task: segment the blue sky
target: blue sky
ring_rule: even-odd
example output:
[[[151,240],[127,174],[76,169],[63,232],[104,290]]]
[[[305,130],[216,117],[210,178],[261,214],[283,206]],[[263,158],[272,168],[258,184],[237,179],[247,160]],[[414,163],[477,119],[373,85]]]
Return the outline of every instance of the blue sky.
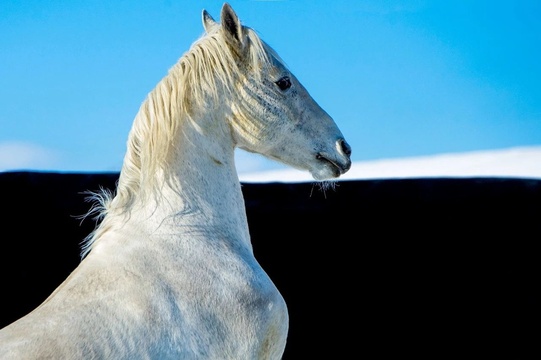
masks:
[[[250,1],[230,0],[231,4],[244,24],[253,28],[278,52],[320,105],[334,118],[353,149],[352,160],[359,161],[537,145],[541,143],[541,1],[508,0],[404,1],[366,1],[318,0]],[[204,7],[218,20],[223,1],[116,1],[2,0],[0,4],[0,170],[21,169],[61,171],[119,171],[122,163],[127,136],[134,117],[145,97],[178,59],[202,33],[201,12]],[[238,158],[239,171],[256,171],[279,167],[277,163],[242,154]]]

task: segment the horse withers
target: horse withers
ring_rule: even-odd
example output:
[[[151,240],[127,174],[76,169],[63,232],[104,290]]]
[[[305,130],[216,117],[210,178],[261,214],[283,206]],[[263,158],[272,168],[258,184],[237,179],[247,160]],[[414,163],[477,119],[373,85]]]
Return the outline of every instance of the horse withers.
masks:
[[[203,10],[204,33],[179,60],[148,95],[135,118],[128,137],[127,150],[115,192],[97,192],[91,196],[97,201],[93,211],[100,223],[84,243],[81,263],[43,303],[27,315],[0,330],[0,359],[279,359],[283,355],[289,326],[287,306],[279,291],[254,257],[247,222],[244,202],[234,160],[234,149],[239,147],[311,173],[314,179],[323,182],[337,178],[351,167],[350,148],[334,121],[313,99],[272,48],[260,39],[253,29],[242,25],[233,9],[227,3],[222,6],[219,24]]]

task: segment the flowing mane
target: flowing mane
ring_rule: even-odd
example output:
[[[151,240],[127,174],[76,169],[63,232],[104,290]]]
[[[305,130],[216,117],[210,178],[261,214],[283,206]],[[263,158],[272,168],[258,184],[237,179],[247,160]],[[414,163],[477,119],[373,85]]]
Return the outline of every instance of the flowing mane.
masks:
[[[149,196],[156,195],[162,185],[155,182],[161,180],[172,186],[167,166],[171,149],[175,144],[180,126],[184,121],[190,121],[196,128],[198,124],[193,122],[192,115],[195,110],[204,106],[210,96],[215,102],[220,97],[229,99],[235,96],[235,84],[242,82],[240,66],[244,67],[255,79],[260,80],[261,75],[273,60],[285,64],[278,54],[258,36],[253,29],[243,26],[248,44],[248,56],[242,58],[250,61],[239,64],[239,57],[235,57],[223,35],[221,27],[216,25],[205,32],[177,62],[147,96],[135,117],[127,142],[127,149],[115,194],[104,189],[99,192],[89,192],[89,200],[95,202],[87,215],[92,215],[97,220],[103,220],[99,226],[82,241],[82,257],[86,256],[93,244],[109,227],[108,214],[128,215],[137,197],[144,202]],[[156,173],[161,173],[163,177],[157,177]]]

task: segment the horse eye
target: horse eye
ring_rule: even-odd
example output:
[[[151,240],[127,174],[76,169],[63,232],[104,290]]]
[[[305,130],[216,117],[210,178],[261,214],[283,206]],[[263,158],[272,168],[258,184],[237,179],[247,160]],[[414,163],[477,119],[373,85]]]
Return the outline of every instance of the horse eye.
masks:
[[[292,85],[289,77],[286,76],[282,78],[275,82],[282,91],[284,91],[291,87],[291,85]]]

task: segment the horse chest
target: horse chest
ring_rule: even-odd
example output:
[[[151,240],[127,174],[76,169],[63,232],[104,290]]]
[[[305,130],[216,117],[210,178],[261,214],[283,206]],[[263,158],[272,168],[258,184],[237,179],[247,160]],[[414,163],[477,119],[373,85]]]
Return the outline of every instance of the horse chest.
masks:
[[[254,358],[267,358],[268,354],[281,353],[285,345],[288,328],[288,316],[286,303],[278,290],[250,253],[229,253],[225,248],[207,252],[202,258],[192,256],[177,260],[178,267],[167,275],[176,279],[167,278],[162,284],[168,284],[157,292],[152,292],[159,297],[156,302],[170,302],[165,306],[171,329],[180,342],[185,343],[187,338],[194,340],[198,343],[213,344],[207,352],[220,351],[228,347],[232,354],[254,353]]]
[[[263,324],[276,318],[282,318],[287,311],[284,300],[277,288],[249,251],[233,251],[229,248],[217,247],[211,251],[207,251],[199,258],[192,254],[181,260],[176,274],[172,273],[178,281],[178,301],[182,303],[183,301],[192,302],[199,307],[204,306],[210,309],[219,309],[215,312],[232,323],[243,323]]]
[[[152,243],[152,247],[142,246],[124,247],[125,254],[119,257],[120,249],[115,246],[109,248],[103,243],[96,248],[100,264],[105,261],[115,274],[126,273],[108,288],[114,291],[120,286],[125,287],[125,296],[119,296],[119,306],[128,309],[126,300],[134,300],[133,306],[125,314],[126,318],[131,319],[151,333],[162,332],[162,339],[171,343],[170,348],[186,346],[191,347],[193,352],[202,351],[196,347],[205,343],[210,347],[203,352],[223,351],[226,347],[234,354],[283,351],[288,331],[288,315],[286,303],[277,288],[256,260],[249,249],[229,241],[197,237],[192,235],[174,245],[174,240],[146,240],[147,244]],[[114,254],[115,261],[103,260]],[[88,261],[92,261],[93,253],[90,253]]]

